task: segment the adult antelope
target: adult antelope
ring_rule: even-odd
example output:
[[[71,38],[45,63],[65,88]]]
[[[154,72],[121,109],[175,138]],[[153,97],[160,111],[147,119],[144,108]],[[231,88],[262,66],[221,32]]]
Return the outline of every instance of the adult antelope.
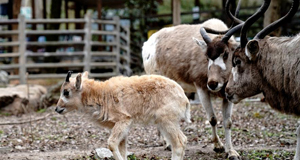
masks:
[[[250,26],[256,21],[258,17],[262,16],[265,11],[268,7],[270,0],[265,0],[265,9],[247,20],[242,28],[241,35],[241,45],[235,51],[232,60],[233,65],[232,74],[226,87],[227,98],[234,103],[237,103],[243,99],[260,93],[264,94],[266,100],[272,108],[284,113],[300,116],[300,67],[299,62],[300,64],[300,34],[293,37],[266,37],[268,34],[292,18],[297,11],[299,4],[299,0],[294,0],[290,11],[283,17],[267,26],[256,35],[253,40],[247,41],[246,33]],[[300,127],[297,128],[297,144],[296,153],[294,159],[299,160],[300,158]]]
[[[224,146],[217,134],[217,119],[211,102],[210,93],[223,98],[222,109],[224,119],[225,137],[225,150],[228,154],[229,158],[234,159],[239,159],[239,154],[233,149],[231,139],[231,125],[232,103],[225,98],[225,84],[227,83],[231,70],[231,52],[239,45],[233,38],[229,38],[243,26],[234,27],[229,30],[227,26],[221,20],[215,19],[211,19],[201,24],[193,25],[180,25],[162,29],[152,35],[144,44],[142,54],[144,67],[147,74],[160,74],[168,77],[178,82],[183,87],[186,92],[192,92],[197,91],[202,104],[206,111],[208,119],[212,127],[212,138],[214,145],[214,150],[218,152],[224,151]],[[205,29],[213,33],[224,33],[225,35],[206,34]],[[226,2],[226,9],[229,13],[229,2]],[[242,23],[238,19],[234,19],[235,22]],[[199,29],[203,37],[199,34]]]

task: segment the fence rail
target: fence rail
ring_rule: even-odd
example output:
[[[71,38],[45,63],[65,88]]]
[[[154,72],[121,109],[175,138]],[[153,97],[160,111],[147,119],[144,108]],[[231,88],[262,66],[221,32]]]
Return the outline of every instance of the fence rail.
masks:
[[[65,76],[64,70],[89,71],[92,78],[108,78],[117,75],[130,73],[130,32],[129,28],[121,26],[119,17],[115,17],[111,20],[96,20],[91,18],[91,14],[87,13],[83,19],[35,19],[27,20],[23,15],[19,15],[18,19],[0,20],[0,26],[10,26],[15,25],[17,29],[7,30],[0,30],[0,41],[2,37],[9,37],[10,40],[0,42],[0,70],[4,70],[10,73],[9,79],[19,79],[22,84],[26,83],[26,72],[29,73],[28,79],[61,78]],[[28,29],[28,25],[48,25],[53,24],[82,24],[82,29],[65,30],[37,29]],[[68,41],[58,39],[62,36],[75,36],[79,39],[68,40]],[[45,37],[49,36],[56,37],[56,40],[47,41]],[[64,47],[68,47],[75,48],[75,51],[66,51]],[[109,30],[105,30],[105,25],[111,25],[113,29]],[[62,51],[57,49],[62,46]],[[95,29],[94,25],[98,26],[98,29]],[[54,47],[57,51],[52,51]],[[40,40],[41,36],[45,38]],[[53,58],[55,60],[49,61]]]

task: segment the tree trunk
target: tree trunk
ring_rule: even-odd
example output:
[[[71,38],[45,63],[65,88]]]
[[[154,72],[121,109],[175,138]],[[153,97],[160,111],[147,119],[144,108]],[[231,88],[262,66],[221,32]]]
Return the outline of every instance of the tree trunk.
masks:
[[[62,1],[61,0],[52,0],[51,5],[50,18],[61,18],[60,15],[61,17],[61,13]],[[60,24],[51,24],[49,28],[50,29],[55,29],[55,30],[59,29]]]
[[[282,6],[286,6],[283,4],[287,2],[284,0],[272,0],[268,9],[265,13],[264,18],[264,27],[265,27],[271,23],[279,19],[280,17],[281,19],[281,10],[285,8],[282,8]],[[272,36],[280,36],[281,34],[281,28],[279,28],[275,30],[268,35]]]

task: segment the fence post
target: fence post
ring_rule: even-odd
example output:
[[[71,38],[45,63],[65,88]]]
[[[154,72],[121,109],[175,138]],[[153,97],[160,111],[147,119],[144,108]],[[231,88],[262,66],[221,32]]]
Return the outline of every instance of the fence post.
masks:
[[[115,39],[116,45],[113,49],[113,52],[117,53],[116,58],[116,74],[119,75],[120,73],[120,68],[119,70],[120,66],[120,18],[118,16],[114,16],[116,17],[113,17],[113,19],[116,23],[115,29],[117,32]]]
[[[131,57],[130,42],[131,42],[130,39],[130,27],[126,27],[127,31],[127,52],[128,56],[127,54],[128,62],[128,66],[130,70],[131,68]]]
[[[84,43],[85,43],[84,50],[84,71],[86,71],[90,72],[91,66],[90,67],[91,59],[91,43],[92,39],[91,30],[92,29],[91,26],[92,25],[91,18],[91,12],[87,12],[85,16],[85,30],[84,28],[85,32]]]
[[[25,29],[26,31],[25,16],[20,14],[19,14],[18,18],[19,22],[18,28],[19,32],[19,76],[20,84],[24,84],[28,83],[26,81],[26,54],[25,56],[26,48],[26,40]]]

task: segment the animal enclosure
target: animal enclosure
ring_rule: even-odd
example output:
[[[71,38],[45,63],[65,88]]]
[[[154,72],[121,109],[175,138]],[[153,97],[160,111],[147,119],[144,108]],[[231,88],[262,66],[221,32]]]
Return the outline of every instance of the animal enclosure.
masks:
[[[0,34],[3,39],[6,38],[10,40],[0,43],[0,49],[4,52],[0,54],[0,58],[2,62],[0,69],[10,72],[9,79],[19,79],[21,83],[26,83],[26,72],[29,73],[28,79],[59,78],[64,77],[67,70],[82,71],[87,71],[91,72],[90,76],[96,78],[107,78],[121,74],[127,74],[131,72],[130,67],[130,32],[129,28],[121,26],[119,17],[115,17],[111,20],[105,20],[93,19],[91,13],[86,13],[85,18],[77,19],[25,19],[24,15],[19,15],[19,19],[1,20],[0,23],[1,27]],[[76,25],[76,29],[67,29],[59,30],[49,29],[45,25],[62,24],[68,25]],[[5,27],[9,28],[11,25],[13,30],[4,30]],[[110,25],[109,29],[105,29],[107,25]]]

